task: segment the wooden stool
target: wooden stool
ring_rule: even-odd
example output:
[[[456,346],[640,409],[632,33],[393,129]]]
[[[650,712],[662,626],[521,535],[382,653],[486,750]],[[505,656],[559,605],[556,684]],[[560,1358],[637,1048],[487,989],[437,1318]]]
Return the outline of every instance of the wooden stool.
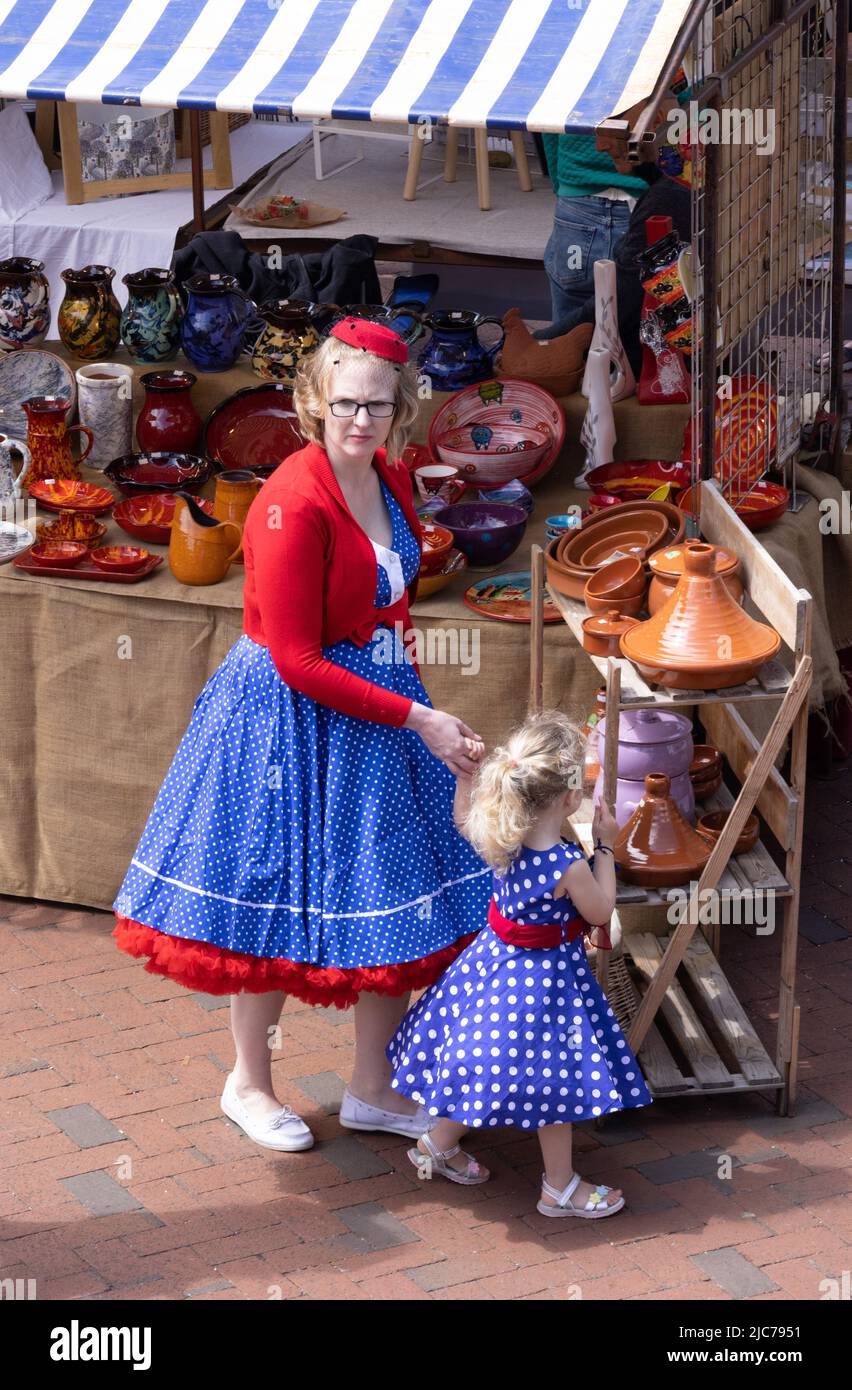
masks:
[[[483,128],[474,128],[476,178],[478,198],[480,210],[491,210],[490,172],[487,143],[488,131]],[[408,166],[403,194],[404,200],[413,201],[416,197],[425,142],[418,130],[413,136],[410,144]],[[510,132],[519,184],[522,191],[527,192],[533,188],[522,132],[517,129]],[[447,126],[444,166],[444,181],[449,183],[456,182],[459,126]]]

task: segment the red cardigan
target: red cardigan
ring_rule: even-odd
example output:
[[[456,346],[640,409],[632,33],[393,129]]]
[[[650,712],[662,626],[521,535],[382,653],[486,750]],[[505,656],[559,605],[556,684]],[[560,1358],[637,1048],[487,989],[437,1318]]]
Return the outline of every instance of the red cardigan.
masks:
[[[378,610],[374,604],[377,577],[376,558],[372,543],[349,510],[324,449],[312,443],[287,458],[267,480],[249,509],[243,532],[245,567],[243,632],[268,649],[278,673],[290,687],[342,713],[398,727],[405,723],[414,701],[357,676],[323,657],[321,649],[349,637],[358,647],[368,644],[378,623],[403,621],[403,635],[410,629],[409,601],[414,602],[417,577],[395,604]],[[411,477],[403,462],[388,464],[385,449],[378,449],[372,465],[394,494],[416,539],[421,543],[421,525],[414,507]]]

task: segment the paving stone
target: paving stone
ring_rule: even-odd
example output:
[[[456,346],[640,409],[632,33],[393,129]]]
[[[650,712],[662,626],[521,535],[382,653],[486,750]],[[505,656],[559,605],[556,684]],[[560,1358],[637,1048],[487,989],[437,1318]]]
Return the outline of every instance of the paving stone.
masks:
[[[45,1112],[50,1120],[82,1149],[120,1141],[127,1138],[124,1132],[113,1124],[91,1105],[81,1104],[74,1106]]]
[[[619,1122],[614,1116],[598,1129],[594,1129],[592,1133],[596,1141],[603,1146],[610,1146],[640,1141],[649,1138],[647,1131],[630,1121]]]
[[[62,1179],[61,1184],[84,1206],[97,1216],[103,1216],[144,1209],[141,1203],[124,1187],[106,1172],[94,1172]]]
[[[371,1252],[405,1244],[419,1243],[419,1236],[378,1203],[368,1202],[337,1209],[335,1214]]]
[[[203,1009],[210,1011],[230,1009],[230,996],[225,996],[211,995],[198,992],[193,992],[191,996]]]
[[[25,1061],[11,1064],[3,1070],[3,1075],[8,1077],[15,1076],[50,1068],[49,1062],[35,1059]]]
[[[751,1298],[757,1295],[778,1290],[779,1286],[762,1271],[733,1247],[725,1247],[718,1250],[688,1257],[719,1286],[735,1298]]]
[[[345,1087],[345,1083],[336,1072],[324,1071],[315,1074],[292,1078],[294,1083],[300,1091],[314,1101],[329,1115],[339,1113]]]
[[[840,1110],[824,1099],[800,1093],[796,1103],[796,1113],[788,1116],[779,1116],[774,1113],[765,1117],[756,1117],[750,1121],[751,1128],[756,1132],[771,1138],[792,1130],[805,1129],[835,1122],[847,1118],[844,1112]]]
[[[852,934],[842,926],[811,907],[802,907],[799,912],[798,927],[799,934],[804,937],[813,944],[819,945],[847,938]]]
[[[713,1149],[693,1151],[664,1158],[652,1160],[634,1165],[643,1176],[653,1182],[661,1185],[693,1178],[717,1179],[718,1170],[718,1157],[726,1152],[722,1147]],[[731,1155],[733,1167],[740,1166],[743,1161]],[[724,1192],[721,1181],[718,1186]]]
[[[318,1148],[322,1155],[343,1172],[346,1177],[353,1180],[375,1176],[393,1171],[392,1167],[357,1138],[346,1136],[321,1143]]]
[[[185,1294],[187,1298],[197,1297],[217,1292],[235,1289],[236,1287],[231,1281],[224,1279],[218,1279],[186,1289]]]

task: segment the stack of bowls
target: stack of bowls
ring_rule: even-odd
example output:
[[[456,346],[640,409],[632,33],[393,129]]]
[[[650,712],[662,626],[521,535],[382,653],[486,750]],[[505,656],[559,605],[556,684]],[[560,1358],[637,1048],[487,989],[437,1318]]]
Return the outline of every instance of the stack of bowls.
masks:
[[[602,615],[615,611],[622,617],[636,617],[643,608],[647,586],[647,578],[642,561],[634,556],[606,564],[589,577],[584,586],[584,599],[589,612],[594,615]]]
[[[555,590],[577,600],[583,600],[586,581],[600,568],[626,555],[641,559],[643,564],[649,555],[664,546],[669,546],[682,539],[685,528],[685,515],[671,504],[639,502],[620,504],[586,520],[579,529],[567,532],[559,539],[549,541],[545,551],[547,579]]]
[[[696,801],[704,801],[720,789],[722,781],[722,756],[718,749],[710,745],[695,744],[693,752],[693,757],[689,769],[689,775]]]

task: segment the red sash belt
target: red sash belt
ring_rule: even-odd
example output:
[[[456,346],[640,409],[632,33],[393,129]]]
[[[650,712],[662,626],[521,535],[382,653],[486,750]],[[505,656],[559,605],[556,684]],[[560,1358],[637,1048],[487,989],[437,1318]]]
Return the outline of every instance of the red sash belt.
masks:
[[[604,926],[593,926],[578,916],[567,923],[525,924],[506,918],[498,909],[496,897],[492,897],[488,915],[488,922],[495,934],[505,943],[529,949],[541,948],[550,949],[557,947],[564,942],[569,943],[584,934],[588,935],[591,944],[604,950],[612,950],[612,943]],[[601,940],[592,940],[594,931],[600,934]]]

